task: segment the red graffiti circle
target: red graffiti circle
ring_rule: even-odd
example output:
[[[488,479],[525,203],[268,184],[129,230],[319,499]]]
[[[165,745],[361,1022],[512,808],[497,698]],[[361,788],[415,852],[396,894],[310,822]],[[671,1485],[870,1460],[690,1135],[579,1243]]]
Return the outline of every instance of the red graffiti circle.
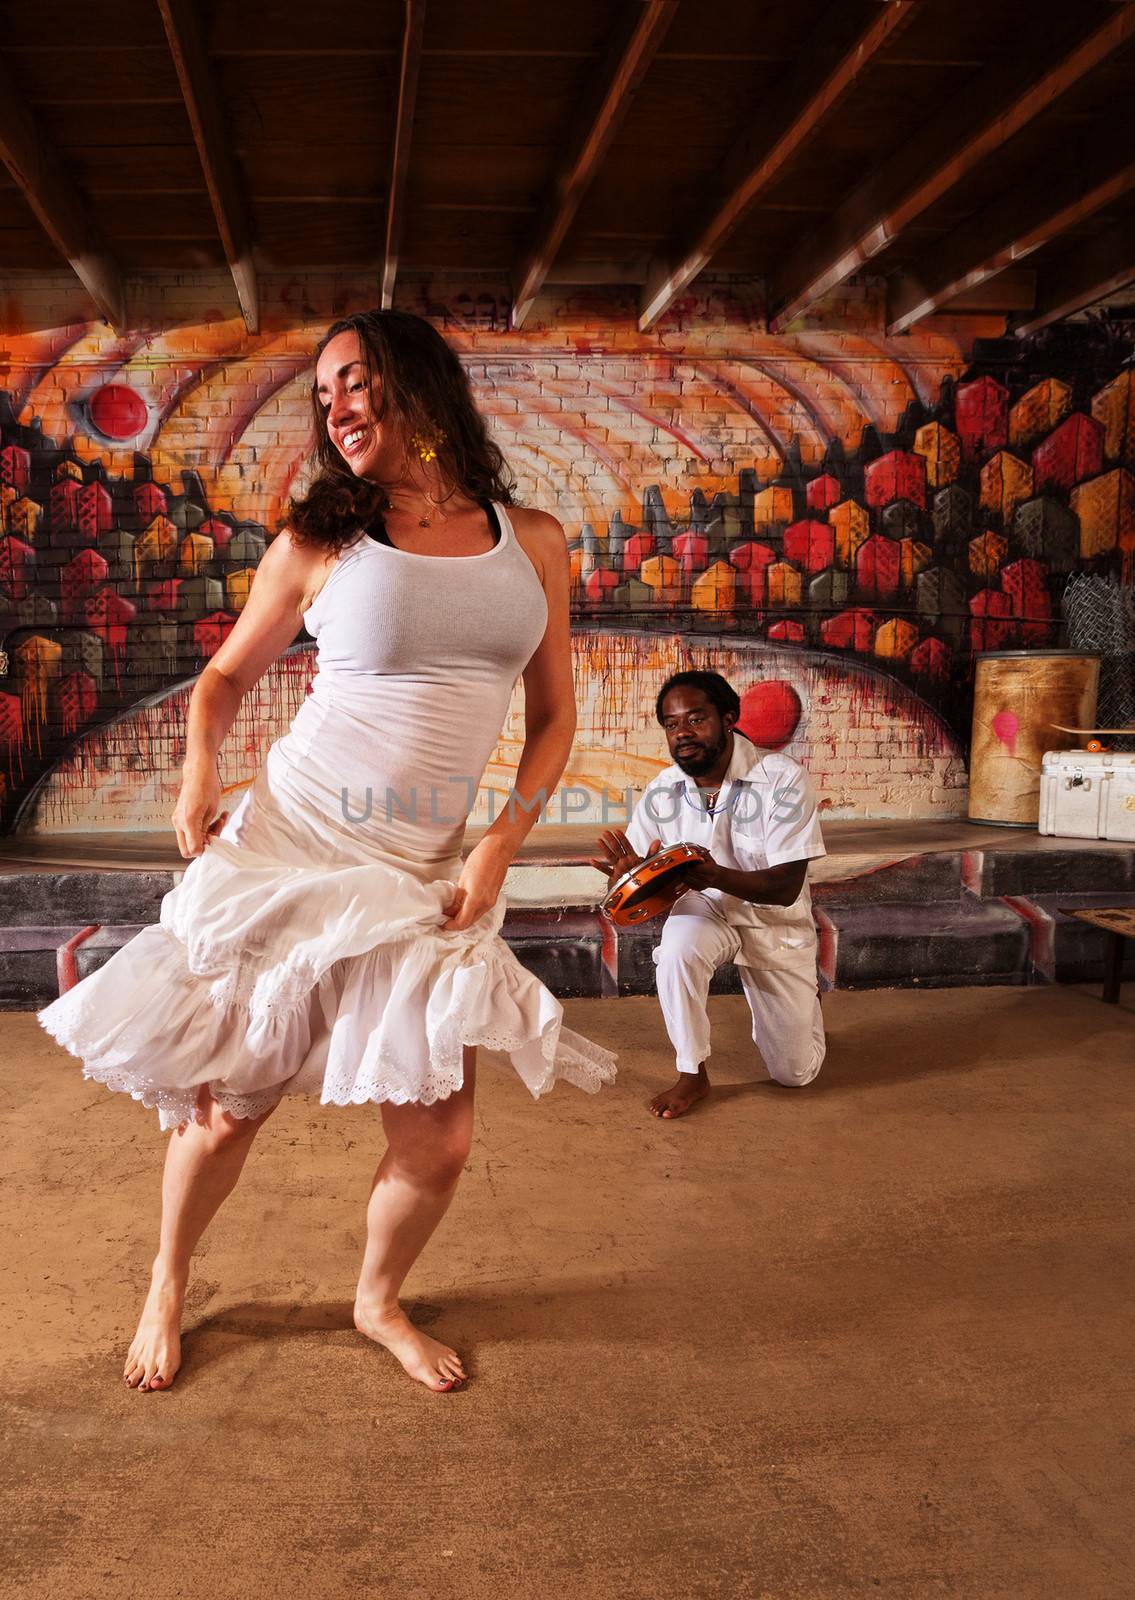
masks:
[[[770,680],[755,685],[743,692],[741,699],[741,712],[737,727],[760,748],[778,750],[788,744],[796,731],[802,711],[801,699],[790,684],[783,680]]]
[[[106,384],[93,394],[88,403],[90,419],[97,430],[107,439],[122,441],[135,437],[144,427],[148,419],[148,411],[144,400],[135,390],[120,384]]]

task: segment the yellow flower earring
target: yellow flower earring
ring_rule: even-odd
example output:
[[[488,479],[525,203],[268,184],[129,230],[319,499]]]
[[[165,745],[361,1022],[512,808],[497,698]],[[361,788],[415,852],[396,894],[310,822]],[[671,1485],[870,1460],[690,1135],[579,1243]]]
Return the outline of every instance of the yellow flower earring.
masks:
[[[411,444],[417,451],[422,463],[428,465],[438,459],[438,447],[444,442],[446,435],[440,428],[432,427],[428,430],[417,431],[411,435]],[[418,519],[419,526],[426,528],[430,526],[434,511],[439,510],[439,503],[434,500],[427,488],[425,495],[429,510],[422,512]]]
[[[422,462],[428,464],[438,459],[438,446],[445,441],[446,434],[440,429],[435,429],[431,431],[417,431],[411,437],[411,444],[417,451]]]

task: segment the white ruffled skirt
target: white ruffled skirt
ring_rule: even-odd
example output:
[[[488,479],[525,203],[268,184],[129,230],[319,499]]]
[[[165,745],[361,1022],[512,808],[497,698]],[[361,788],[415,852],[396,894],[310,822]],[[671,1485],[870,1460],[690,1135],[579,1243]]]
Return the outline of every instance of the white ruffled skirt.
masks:
[[[36,1016],[48,1033],[83,1063],[84,1075],[158,1109],[163,1129],[194,1118],[200,1085],[229,1113],[242,1118],[263,1115],[286,1093],[318,1093],[322,1104],[435,1102],[463,1085],[463,1045],[503,1052],[535,1098],[561,1078],[591,1093],[615,1079],[615,1055],[563,1026],[562,1004],[515,956],[498,933],[506,910],[504,897],[464,932],[442,930],[455,879],[424,879],[396,859],[344,832],[341,852],[313,851],[307,834],[319,817],[297,816],[278,744],[233,814],[162,901],[159,918]]]

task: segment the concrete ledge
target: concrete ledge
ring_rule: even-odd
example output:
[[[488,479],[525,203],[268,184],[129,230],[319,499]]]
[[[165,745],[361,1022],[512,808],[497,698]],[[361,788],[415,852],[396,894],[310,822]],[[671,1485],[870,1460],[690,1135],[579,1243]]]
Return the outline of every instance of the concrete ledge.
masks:
[[[821,977],[826,988],[860,988],[923,984],[942,987],[978,984],[1026,983],[1029,978],[1029,934],[1023,918],[1008,905],[961,899],[924,905],[891,903],[827,904],[821,909]]]
[[[144,923],[158,920],[161,902],[181,875],[168,872],[95,870],[71,871],[50,868],[26,869],[0,875],[0,926],[48,926],[58,922],[82,925],[92,922],[113,923],[127,921]]]
[[[967,889],[983,898],[1024,895],[1029,896],[1059,894],[1064,890],[1088,893],[1135,893],[1135,847],[1101,841],[1076,841],[1047,838],[1044,849],[1010,851],[986,848],[971,852],[963,864]]]
[[[1058,904],[1122,903],[1125,895],[1135,896],[1135,847],[1103,841],[1059,840],[965,824],[826,824],[830,855],[813,863],[810,875],[820,942],[820,978],[826,988],[895,987],[1096,980],[1102,955],[1102,934],[1059,914]],[[81,864],[77,851],[68,865],[15,858],[9,841],[0,842],[0,1004],[17,1009],[38,1008],[57,994],[56,949],[86,924],[103,924],[75,953],[80,978],[159,916],[162,899],[180,879],[183,870],[155,868],[136,839],[118,866]],[[663,922],[617,930],[597,911],[605,880],[579,857],[594,848],[589,833],[563,828],[559,840],[523,854],[507,875],[504,936],[521,960],[563,999],[653,993],[656,975],[651,955]],[[739,992],[736,969],[727,964],[715,975],[711,993]]]
[[[1048,982],[1102,982],[1108,938],[1104,930],[1062,913],[1062,909],[1092,909],[1104,906],[1135,906],[1135,893],[1100,893],[1096,892],[1024,897],[1008,896],[1005,901],[1025,920],[1029,930],[1029,954],[1032,971],[1037,980]],[[1127,978],[1135,978],[1135,941],[1126,941],[1122,974]]]

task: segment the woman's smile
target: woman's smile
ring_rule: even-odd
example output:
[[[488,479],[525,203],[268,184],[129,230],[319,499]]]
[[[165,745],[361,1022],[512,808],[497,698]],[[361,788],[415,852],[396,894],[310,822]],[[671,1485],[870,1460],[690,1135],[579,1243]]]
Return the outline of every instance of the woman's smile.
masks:
[[[340,436],[339,447],[342,453],[349,457],[357,455],[366,444],[370,429],[364,425],[355,428]]]

